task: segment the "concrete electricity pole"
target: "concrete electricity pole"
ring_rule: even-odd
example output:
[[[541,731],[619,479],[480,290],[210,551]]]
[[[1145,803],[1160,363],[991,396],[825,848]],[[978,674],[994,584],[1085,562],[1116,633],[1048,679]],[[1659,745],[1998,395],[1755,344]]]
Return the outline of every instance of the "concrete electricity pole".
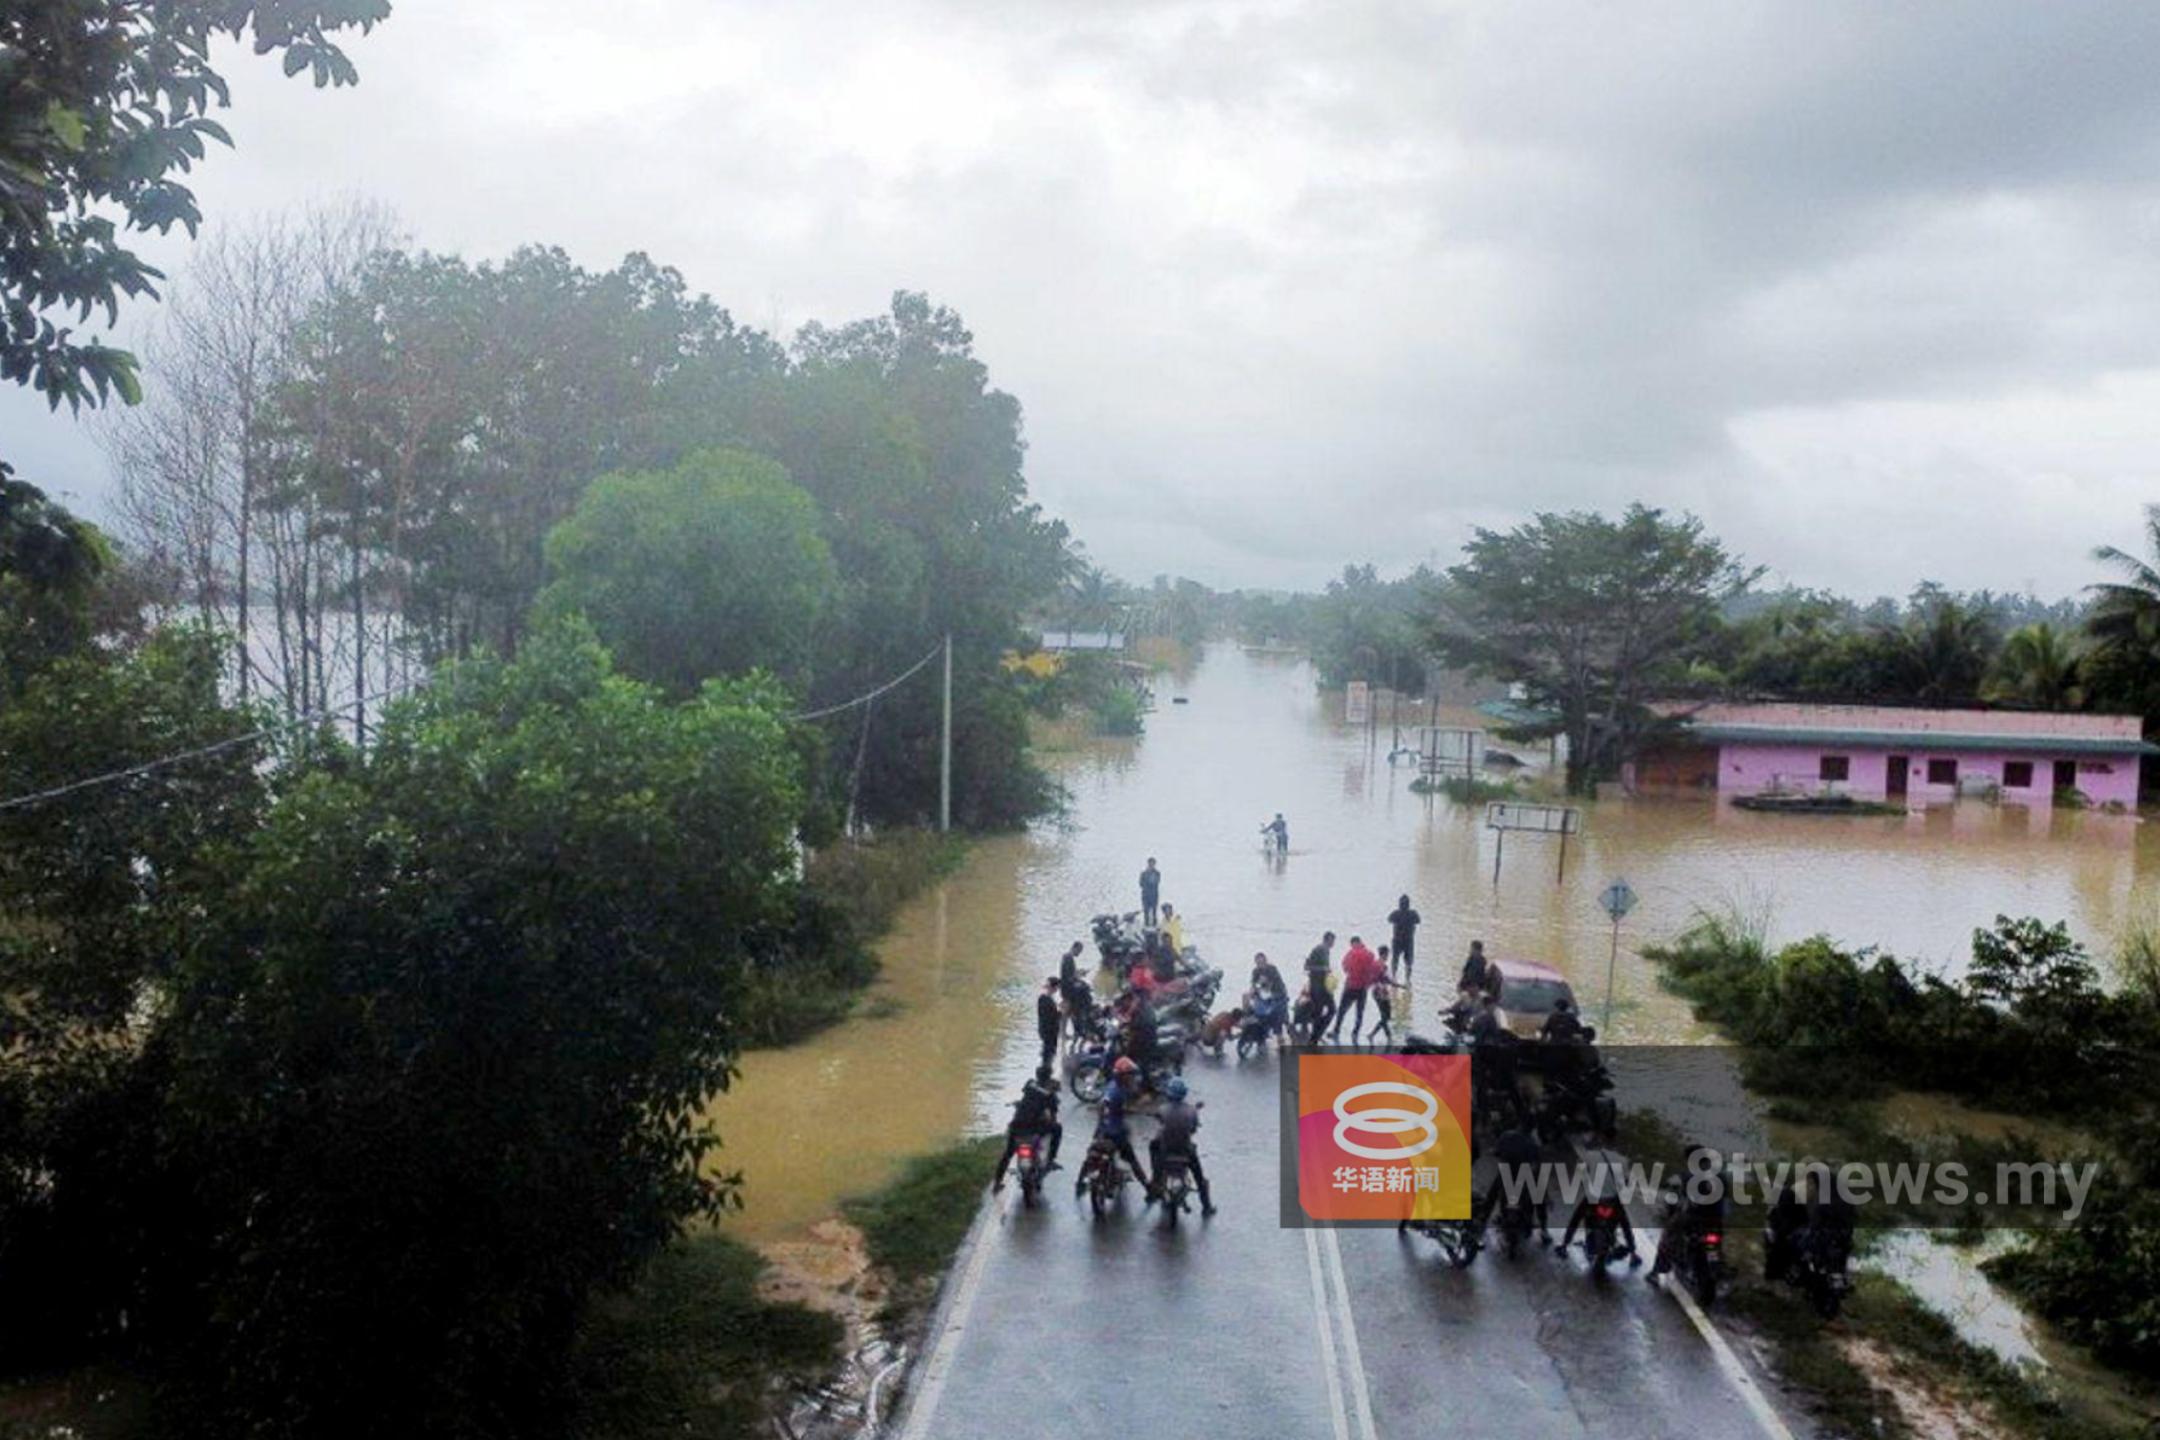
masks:
[[[940,792],[940,831],[949,831],[951,823],[952,717],[952,640],[949,632],[944,639],[943,665]]]

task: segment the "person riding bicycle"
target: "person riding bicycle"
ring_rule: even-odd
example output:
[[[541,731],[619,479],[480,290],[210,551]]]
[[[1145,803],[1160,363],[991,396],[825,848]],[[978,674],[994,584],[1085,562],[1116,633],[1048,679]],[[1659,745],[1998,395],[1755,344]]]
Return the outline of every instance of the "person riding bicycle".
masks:
[[[993,1191],[1002,1191],[1010,1164],[1020,1144],[1048,1137],[1045,1171],[1061,1168],[1056,1158],[1062,1141],[1063,1128],[1058,1117],[1058,1085],[1048,1064],[1039,1067],[1032,1078],[1024,1084],[1020,1098],[1014,1103],[1012,1120],[1008,1124],[1004,1149],[996,1168]]]
[[[1183,1078],[1173,1078],[1163,1090],[1167,1103],[1158,1116],[1160,1128],[1150,1142],[1151,1159],[1155,1168],[1155,1183],[1149,1186],[1149,1201],[1160,1198],[1160,1188],[1166,1159],[1182,1160],[1189,1170],[1201,1199],[1203,1216],[1216,1214],[1207,1178],[1201,1164],[1194,1136],[1200,1124],[1198,1105],[1188,1102],[1188,1088]]]
[[[1139,1068],[1129,1056],[1122,1056],[1112,1065],[1112,1078],[1104,1092],[1094,1138],[1108,1141],[1144,1187],[1153,1188],[1147,1172],[1138,1160],[1131,1143],[1126,1107],[1137,1091],[1139,1083]],[[1083,1185],[1076,1179],[1075,1198],[1083,1194]]]
[[[1261,835],[1268,838],[1278,853],[1288,853],[1289,843],[1287,824],[1281,812],[1277,812],[1273,820],[1261,828]]]

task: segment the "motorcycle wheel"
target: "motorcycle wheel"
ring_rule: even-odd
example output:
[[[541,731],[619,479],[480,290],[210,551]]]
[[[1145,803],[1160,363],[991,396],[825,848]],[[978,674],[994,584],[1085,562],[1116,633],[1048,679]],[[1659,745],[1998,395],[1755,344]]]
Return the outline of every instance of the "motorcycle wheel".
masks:
[[[1109,1207],[1109,1199],[1105,1187],[1098,1184],[1090,1186],[1088,1194],[1093,1215],[1099,1219],[1105,1215]]]
[[[1108,1086],[1108,1075],[1106,1069],[1097,1061],[1083,1061],[1075,1068],[1072,1078],[1072,1089],[1075,1099],[1084,1104],[1099,1104]]]
[[[1706,1309],[1712,1307],[1716,1302],[1719,1286],[1719,1278],[1715,1271],[1706,1266],[1697,1265],[1690,1279],[1690,1289],[1699,1305]]]

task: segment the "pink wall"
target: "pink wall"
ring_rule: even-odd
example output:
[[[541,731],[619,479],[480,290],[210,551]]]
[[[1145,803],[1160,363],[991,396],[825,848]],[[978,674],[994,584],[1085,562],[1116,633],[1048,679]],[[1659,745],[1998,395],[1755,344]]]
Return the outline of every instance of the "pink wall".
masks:
[[[1653,707],[1663,713],[1685,716],[1692,724],[1761,726],[1787,730],[1849,730],[1927,733],[1967,736],[2051,736],[2122,741],[2133,745],[2142,738],[2142,718],[2128,715],[1817,704],[1794,702],[1717,702],[1697,703],[1665,702]]]
[[[1724,744],[1719,749],[1718,788],[1723,793],[1752,794],[1769,788],[1780,779],[1787,789],[1808,790],[1820,788],[1819,763],[1824,754],[1846,754],[1850,760],[1849,780],[1836,787],[1856,796],[1881,797],[1886,791],[1889,750],[1880,747],[1843,749],[1817,745]],[[1928,759],[1956,759],[1960,781],[2001,780],[2006,761],[2023,760],[2033,763],[2033,785],[2025,790],[2003,788],[2003,799],[2044,805],[2052,802],[2054,756],[2043,753],[1919,750],[1910,753],[1909,797],[1920,804],[1954,799],[1957,787],[1927,783]],[[2077,787],[2095,804],[2117,803],[2134,807],[2137,801],[2139,758],[2135,753],[2115,755],[2062,756],[2079,764]]]

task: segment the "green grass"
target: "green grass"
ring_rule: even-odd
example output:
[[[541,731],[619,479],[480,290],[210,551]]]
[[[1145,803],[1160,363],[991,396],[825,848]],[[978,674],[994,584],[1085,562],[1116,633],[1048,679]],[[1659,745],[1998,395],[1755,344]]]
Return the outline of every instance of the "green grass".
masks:
[[[1512,782],[1490,780],[1480,776],[1458,776],[1436,781],[1428,777],[1421,777],[1410,784],[1412,792],[1423,794],[1438,793],[1460,804],[1474,804],[1516,798],[1523,792]]]
[[[1915,1433],[1892,1397],[1855,1365],[1838,1341],[1846,1335],[1864,1339],[1887,1351],[1898,1375],[1919,1392],[1983,1411],[2003,1434],[2037,1440],[2130,1440],[2146,1431],[2076,1401],[2060,1397],[1992,1352],[1962,1339],[1951,1324],[1903,1286],[1883,1275],[1862,1271],[1839,1322],[1825,1325],[1796,1293],[1752,1279],[1735,1286],[1725,1303],[1772,1345],[1782,1377],[1808,1393],[1815,1416],[1831,1435],[1906,1440]]]
[[[935,1294],[935,1281],[947,1269],[972,1222],[1003,1144],[1001,1136],[972,1138],[905,1162],[893,1179],[877,1191],[842,1202],[843,1215],[863,1232],[872,1261],[893,1278],[892,1297],[883,1319],[891,1329],[903,1328]]]
[[[599,1298],[590,1310],[571,1365],[577,1404],[568,1431],[577,1440],[726,1440],[769,1435],[771,1407],[791,1389],[813,1383],[836,1365],[844,1333],[839,1318],[800,1305],[766,1302],[755,1294],[765,1263],[754,1249],[719,1233],[707,1232],[681,1240],[657,1257],[630,1291]]]

